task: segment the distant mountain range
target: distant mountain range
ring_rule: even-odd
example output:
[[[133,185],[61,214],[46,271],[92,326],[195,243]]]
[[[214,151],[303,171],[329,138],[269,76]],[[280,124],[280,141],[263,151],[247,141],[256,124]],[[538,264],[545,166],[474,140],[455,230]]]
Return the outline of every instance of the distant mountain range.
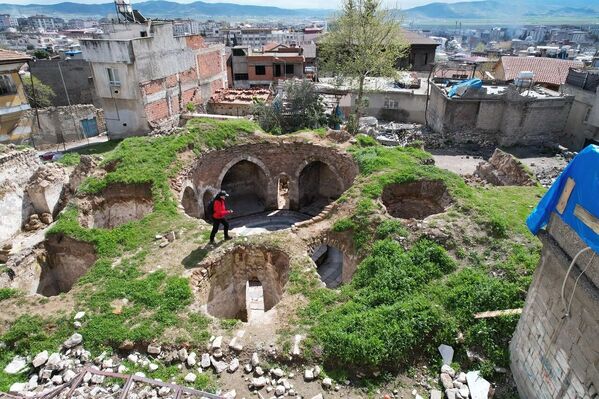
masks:
[[[572,23],[596,21],[599,16],[599,0],[486,0],[484,1],[468,1],[450,4],[439,2],[404,10],[397,10],[397,14],[403,18],[405,22],[426,23],[432,24],[459,21],[466,23],[491,23],[512,24],[566,22]],[[152,18],[197,18],[265,18],[326,18],[332,15],[335,10],[319,9],[290,9],[274,7],[244,5],[229,3],[208,3],[201,1],[185,4],[161,0],[152,0],[141,2],[134,2],[133,6],[145,16]],[[6,13],[16,16],[28,16],[39,14],[66,18],[83,17],[105,17],[114,13],[114,3],[96,4],[83,4],[72,2],[65,2],[56,4],[30,4],[26,5],[0,4],[0,13]]]

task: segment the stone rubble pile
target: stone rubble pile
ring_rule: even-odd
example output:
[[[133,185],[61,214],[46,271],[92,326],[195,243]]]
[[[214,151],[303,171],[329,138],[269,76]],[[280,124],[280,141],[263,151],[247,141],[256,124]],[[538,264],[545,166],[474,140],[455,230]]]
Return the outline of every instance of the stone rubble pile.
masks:
[[[53,222],[53,216],[49,213],[43,213],[39,214],[34,214],[30,215],[27,221],[23,227],[24,231],[33,231],[41,229],[46,227]]]
[[[419,141],[423,139],[422,129],[422,125],[410,123],[382,122],[373,117],[361,117],[359,123],[359,132],[370,136],[374,138],[382,144],[386,146],[406,146],[415,141]]]
[[[462,372],[456,373],[454,369],[447,365],[442,365],[439,377],[447,399],[485,399],[492,398],[494,392],[489,382],[479,375],[479,371],[473,371],[466,373]],[[442,399],[442,393],[438,390],[431,390],[430,395],[431,399]]]
[[[476,168],[475,175],[476,176],[496,186],[532,186],[536,184],[533,176],[522,163],[513,156],[497,148],[489,160],[480,162]]]

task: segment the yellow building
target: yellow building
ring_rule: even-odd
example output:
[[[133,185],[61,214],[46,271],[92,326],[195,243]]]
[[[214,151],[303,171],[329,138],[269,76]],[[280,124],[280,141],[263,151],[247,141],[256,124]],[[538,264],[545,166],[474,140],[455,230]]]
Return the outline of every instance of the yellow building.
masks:
[[[19,143],[29,138],[31,133],[31,123],[19,124],[20,119],[26,111],[30,109],[21,79],[18,73],[23,64],[32,59],[26,54],[0,49],[0,143]]]

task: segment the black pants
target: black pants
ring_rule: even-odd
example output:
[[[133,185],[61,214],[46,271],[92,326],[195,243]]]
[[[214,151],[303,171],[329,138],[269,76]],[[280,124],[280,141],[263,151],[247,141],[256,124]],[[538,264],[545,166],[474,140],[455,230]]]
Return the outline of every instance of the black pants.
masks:
[[[210,241],[214,241],[216,235],[218,231],[220,224],[222,224],[224,228],[224,235],[225,239],[229,237],[228,233],[229,227],[229,223],[224,219],[214,219],[213,222],[213,227],[210,236]]]

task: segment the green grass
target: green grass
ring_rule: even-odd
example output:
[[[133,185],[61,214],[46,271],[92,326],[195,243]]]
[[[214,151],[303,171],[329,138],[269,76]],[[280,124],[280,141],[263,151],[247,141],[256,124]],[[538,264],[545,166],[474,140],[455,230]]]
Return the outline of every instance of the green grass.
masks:
[[[11,298],[16,297],[20,295],[20,291],[16,289],[10,288],[0,288],[0,301]]]
[[[304,284],[303,289],[309,300],[308,305],[299,311],[300,321],[312,331],[305,345],[321,348],[326,365],[352,370],[371,371],[407,369],[422,357],[428,360],[437,358],[436,347],[441,343],[451,343],[456,350],[456,358],[466,362],[465,349],[475,350],[488,360],[480,366],[487,374],[497,365],[505,367],[509,365],[508,343],[519,317],[502,317],[486,320],[474,320],[474,314],[478,312],[521,307],[539,257],[539,242],[526,230],[525,219],[545,190],[540,187],[497,187],[489,188],[468,186],[461,177],[430,164],[431,155],[418,148],[389,148],[380,146],[368,136],[357,136],[357,143],[349,149],[360,168],[361,175],[344,200],[354,200],[353,215],[336,220],[332,228],[336,232],[352,231],[356,248],[365,258],[359,265],[352,281],[337,292]],[[409,236],[408,231],[399,220],[381,218],[377,205],[386,185],[412,182],[420,180],[443,181],[453,199],[453,206],[444,219],[456,223],[466,221],[481,228],[483,235],[470,237],[455,230],[453,239],[465,246],[456,248],[457,262],[438,244],[420,238],[407,251],[395,240]],[[465,335],[464,344],[454,344],[458,331]],[[486,247],[483,254],[469,248],[476,244]],[[429,226],[437,226],[437,220],[430,220]]]

